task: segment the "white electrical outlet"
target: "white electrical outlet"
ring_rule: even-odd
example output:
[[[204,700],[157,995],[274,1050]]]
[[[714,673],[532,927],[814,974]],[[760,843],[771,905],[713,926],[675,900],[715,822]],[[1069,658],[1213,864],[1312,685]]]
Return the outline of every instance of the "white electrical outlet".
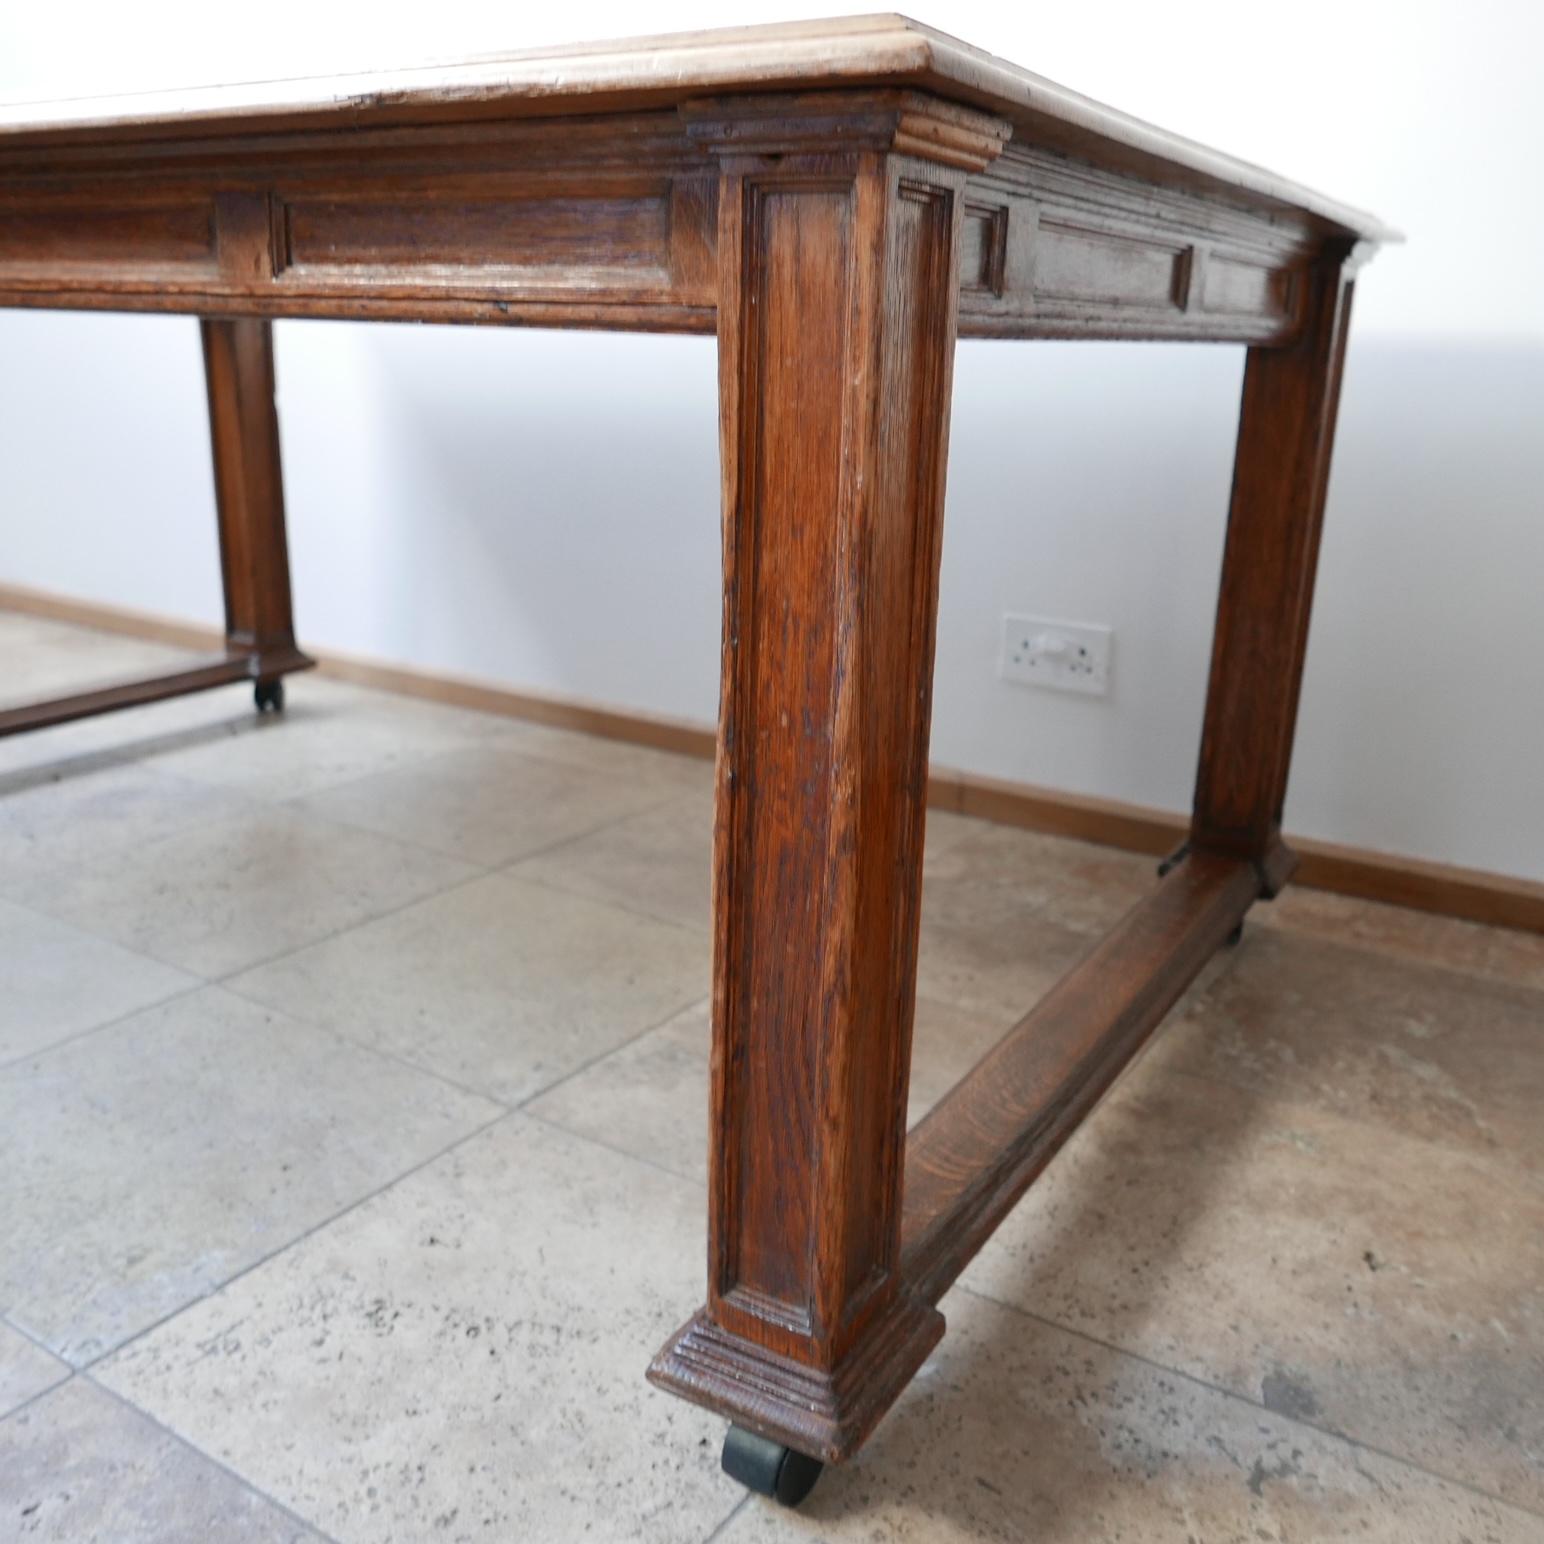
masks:
[[[1003,644],[999,672],[1005,681],[1102,696],[1108,692],[1113,631],[1108,627],[1079,625],[1009,613],[1003,616]]]

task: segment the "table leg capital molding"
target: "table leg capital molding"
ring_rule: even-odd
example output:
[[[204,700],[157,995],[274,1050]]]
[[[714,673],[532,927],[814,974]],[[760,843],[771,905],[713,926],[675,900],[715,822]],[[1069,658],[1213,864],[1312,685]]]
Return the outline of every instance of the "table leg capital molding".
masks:
[[[800,152],[836,152],[861,149],[895,152],[969,172],[982,170],[999,156],[1012,134],[1012,125],[993,115],[916,91],[821,92],[792,95],[739,96],[692,101],[679,108],[690,139],[721,156],[776,156]]]

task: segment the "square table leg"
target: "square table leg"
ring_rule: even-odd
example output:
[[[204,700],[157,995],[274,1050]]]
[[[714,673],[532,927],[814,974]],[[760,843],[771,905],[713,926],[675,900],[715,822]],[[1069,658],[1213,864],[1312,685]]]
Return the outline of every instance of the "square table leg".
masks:
[[[853,1452],[943,1333],[938,1311],[900,1289],[899,1265],[902,1177],[918,932],[933,652],[964,174],[1001,144],[994,122],[958,109],[910,126],[953,144],[953,165],[909,153],[906,112],[886,104],[853,113],[830,144],[830,108],[812,96],[811,144],[787,140],[801,125],[747,110],[703,131],[725,146],[720,187],[720,367],[725,595],[715,846],[714,1032],[708,1305],[659,1354],[653,1380],[791,1448],[828,1460]]]
[[[1274,896],[1291,876],[1297,860],[1281,839],[1281,823],[1301,685],[1353,287],[1353,265],[1346,250],[1332,248],[1299,280],[1308,286],[1302,334],[1292,346],[1248,350],[1211,667],[1191,830],[1193,847],[1248,858],[1259,871],[1262,893]]]
[[[315,664],[297,646],[294,638],[276,406],[271,322],[255,319],[204,319],[201,324],[211,431],[226,627],[225,649],[217,656],[168,672],[0,710],[0,738],[223,686],[251,681],[259,709],[283,707],[283,676]]]
[[[259,706],[278,705],[279,675],[310,663],[295,647],[275,385],[272,323],[261,318],[202,319],[201,326],[209,408],[228,652],[250,654],[256,662],[256,687]]]

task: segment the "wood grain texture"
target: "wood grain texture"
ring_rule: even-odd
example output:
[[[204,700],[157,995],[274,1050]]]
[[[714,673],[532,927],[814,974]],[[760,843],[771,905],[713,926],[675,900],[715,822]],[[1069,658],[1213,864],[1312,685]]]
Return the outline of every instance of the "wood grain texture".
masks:
[[[190,314],[405,319],[713,333],[717,167],[688,128],[734,101],[741,146],[780,132],[788,103],[808,136],[822,132],[807,100],[820,97],[841,117],[843,96],[901,103],[892,148],[977,172],[962,240],[964,336],[1199,338],[1266,344],[1289,342],[1299,321],[1302,268],[1327,239],[1395,239],[1373,219],[1124,116],[898,16],[691,34],[366,76],[91,102],[0,106],[0,305],[183,311]],[[988,171],[961,122],[983,106],[1014,140]]]
[[[971,170],[961,242],[961,336],[1180,338],[1272,345],[1290,343],[1300,324],[1305,271],[1324,236],[1309,217],[1235,208],[1016,142],[988,165],[967,124],[981,116],[909,90],[700,99],[665,113],[437,127],[290,132],[237,138],[65,147],[46,157],[0,151],[0,302],[11,305],[158,310],[235,315],[369,317],[702,332],[715,329],[717,167],[693,125],[730,120],[742,149],[787,132],[788,111],[813,138],[863,105],[887,115],[896,146],[919,134],[921,153]]]
[[[740,104],[698,129],[724,156],[719,252],[725,607],[716,825],[713,1100],[708,1307],[656,1359],[655,1379],[802,1450],[835,1459],[852,1452],[943,1330],[936,1312],[897,1291],[903,1145],[918,930],[934,629],[964,178],[958,160],[993,153],[1005,136],[991,123],[941,115],[932,132],[886,101],[832,124],[827,103],[810,103],[803,123],[785,115],[782,140],[768,140],[770,120]],[[933,162],[895,151],[893,145],[938,148]]]
[[[228,649],[271,655],[296,653],[286,535],[271,323],[249,319],[205,319],[201,327],[208,398]]]
[[[1199,847],[1247,857],[1260,866],[1265,893],[1274,894],[1291,874],[1294,860],[1279,836],[1302,677],[1352,293],[1349,254],[1332,250],[1319,260],[1309,278],[1305,331],[1293,348],[1248,353],[1192,826],[1192,841]]]
[[[227,656],[179,675],[21,710],[10,729],[311,663],[294,647],[269,319],[281,316],[378,317],[718,333],[723,480],[724,616],[714,861],[713,1099],[708,1300],[654,1361],[654,1380],[796,1449],[836,1461],[853,1453],[943,1332],[935,1300],[1258,894],[1283,884],[1294,859],[1279,836],[1349,299],[1349,264],[1394,233],[1360,212],[1130,118],[897,16],[646,39],[328,81],[0,110],[0,305],[178,311],[203,316],[227,617]],[[1191,857],[987,1057],[905,1145],[940,536],[955,336],[1231,339],[1251,345]]]
[[[9,157],[0,144],[0,304],[149,310],[232,316],[321,316],[569,325],[700,332],[713,330],[716,170],[673,113],[575,121],[275,134],[123,146],[99,143]]]
[[[1248,862],[1197,853],[1180,864],[1023,1018],[913,1130],[907,1149],[903,1273],[907,1287],[925,1301],[936,1302],[1082,1120],[1258,897],[1258,881]]]
[[[1325,240],[1307,216],[1241,210],[1150,184],[1126,171],[1089,165],[1039,147],[1013,141],[1001,157],[971,177],[968,200],[977,228],[975,245],[993,250],[969,254],[961,304],[961,336],[1175,339],[1243,342],[1263,346],[1288,344],[1300,330],[1308,267]]]

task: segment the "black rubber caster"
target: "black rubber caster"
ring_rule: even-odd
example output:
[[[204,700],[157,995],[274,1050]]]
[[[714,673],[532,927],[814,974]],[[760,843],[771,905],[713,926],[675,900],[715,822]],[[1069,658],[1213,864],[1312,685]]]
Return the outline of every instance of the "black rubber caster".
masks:
[[[798,1506],[810,1493],[825,1467],[822,1462],[732,1424],[726,1436],[722,1454],[722,1467],[725,1473],[754,1492],[769,1497],[790,1508]]]
[[[1244,931],[1244,924],[1241,920],[1229,933],[1225,941],[1225,946],[1229,948],[1237,947],[1241,942]]]
[[[266,681],[260,680],[255,683],[254,692],[255,705],[259,713],[274,712],[282,712],[284,707],[284,684],[281,677]]]

